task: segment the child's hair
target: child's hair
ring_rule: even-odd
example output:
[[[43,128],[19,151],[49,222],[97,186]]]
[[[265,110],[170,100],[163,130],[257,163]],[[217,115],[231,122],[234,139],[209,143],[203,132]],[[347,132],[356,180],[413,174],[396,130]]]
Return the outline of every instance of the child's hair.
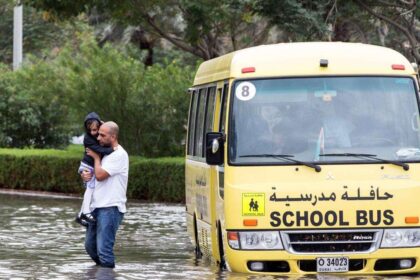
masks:
[[[91,127],[94,124],[98,126],[99,129],[100,124],[98,120],[92,119],[90,119],[86,121],[86,128],[89,132]]]

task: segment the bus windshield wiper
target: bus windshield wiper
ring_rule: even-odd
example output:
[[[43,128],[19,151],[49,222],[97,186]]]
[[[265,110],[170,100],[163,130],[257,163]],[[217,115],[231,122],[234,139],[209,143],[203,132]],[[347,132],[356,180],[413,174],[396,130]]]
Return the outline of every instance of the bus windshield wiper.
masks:
[[[403,168],[405,171],[409,170],[409,165],[403,162],[391,160],[384,159],[376,157],[377,156],[373,154],[355,153],[328,153],[326,154],[321,154],[318,156],[334,156],[341,157],[339,156],[348,157],[353,157],[366,158],[373,159],[379,161],[383,163],[388,163],[403,167]]]
[[[301,161],[294,159],[292,159],[293,155],[283,154],[258,154],[254,155],[242,155],[238,157],[268,157],[272,158],[288,160],[289,161],[315,169],[316,172],[320,172],[321,171],[321,167],[318,165],[306,162]]]

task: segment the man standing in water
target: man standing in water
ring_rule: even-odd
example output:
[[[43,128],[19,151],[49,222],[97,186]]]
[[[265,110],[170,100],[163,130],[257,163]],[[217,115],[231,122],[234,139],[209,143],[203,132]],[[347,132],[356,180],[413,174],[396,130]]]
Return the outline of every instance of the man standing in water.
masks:
[[[122,221],[126,208],[126,194],[128,178],[129,164],[128,154],[118,142],[118,137],[119,129],[117,124],[113,122],[107,122],[101,125],[98,138],[100,145],[114,147],[114,152],[105,156],[101,159],[99,155],[91,150],[87,149],[87,154],[91,156],[94,160],[94,173],[96,177],[95,188],[91,205],[96,223],[89,223],[86,233],[85,246],[87,252],[92,259],[98,265],[111,268],[115,268],[115,259],[113,249],[118,228]],[[81,174],[83,181],[88,181],[91,176],[89,172],[85,172]]]

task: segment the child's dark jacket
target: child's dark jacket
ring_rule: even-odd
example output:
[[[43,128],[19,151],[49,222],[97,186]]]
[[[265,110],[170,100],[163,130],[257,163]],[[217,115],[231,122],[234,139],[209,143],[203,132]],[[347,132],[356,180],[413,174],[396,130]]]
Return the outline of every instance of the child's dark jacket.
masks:
[[[109,155],[113,152],[113,148],[109,147],[101,146],[98,141],[95,137],[91,135],[86,123],[87,123],[87,121],[92,119],[97,120],[101,125],[101,121],[100,118],[98,114],[94,112],[91,112],[86,116],[84,124],[85,128],[86,131],[84,136],[83,143],[85,148],[84,155],[82,162],[88,165],[93,167],[94,166],[94,162],[93,158],[86,153],[86,148],[88,148],[99,154],[100,154],[101,158],[105,155]]]

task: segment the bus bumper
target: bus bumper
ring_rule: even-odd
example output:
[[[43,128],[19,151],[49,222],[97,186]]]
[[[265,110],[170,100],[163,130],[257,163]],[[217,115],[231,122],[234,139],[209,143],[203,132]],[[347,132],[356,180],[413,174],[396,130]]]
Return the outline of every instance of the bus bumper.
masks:
[[[366,254],[318,254],[314,255],[292,254],[284,250],[272,251],[256,251],[227,249],[226,256],[230,269],[235,272],[271,274],[276,275],[307,274],[317,274],[316,257],[349,257],[349,272],[332,273],[335,274],[348,275],[373,274],[371,275],[397,274],[409,274],[420,273],[420,248],[411,248],[380,249],[372,253]],[[404,265],[413,264],[408,268],[401,268],[401,260],[406,260]],[[259,262],[255,267],[258,270],[252,269],[252,263]]]

